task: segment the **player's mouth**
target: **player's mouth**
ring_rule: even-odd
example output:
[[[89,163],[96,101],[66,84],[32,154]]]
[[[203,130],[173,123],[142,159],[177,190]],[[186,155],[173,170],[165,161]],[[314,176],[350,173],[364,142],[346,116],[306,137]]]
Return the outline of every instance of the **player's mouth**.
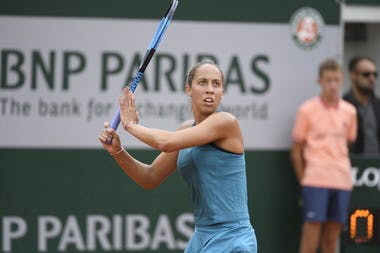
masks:
[[[207,103],[212,103],[215,101],[213,99],[208,97],[209,98],[205,98],[203,101]]]

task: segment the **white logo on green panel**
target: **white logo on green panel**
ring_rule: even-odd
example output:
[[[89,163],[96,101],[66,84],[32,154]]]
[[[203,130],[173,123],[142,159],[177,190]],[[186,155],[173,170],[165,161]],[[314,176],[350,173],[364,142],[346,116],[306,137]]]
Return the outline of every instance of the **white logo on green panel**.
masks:
[[[324,21],[320,13],[316,9],[309,7],[302,7],[295,12],[292,16],[290,20],[291,30],[291,35],[293,40],[297,46],[303,49],[312,49],[316,47],[321,41],[323,36],[323,29],[325,25]]]

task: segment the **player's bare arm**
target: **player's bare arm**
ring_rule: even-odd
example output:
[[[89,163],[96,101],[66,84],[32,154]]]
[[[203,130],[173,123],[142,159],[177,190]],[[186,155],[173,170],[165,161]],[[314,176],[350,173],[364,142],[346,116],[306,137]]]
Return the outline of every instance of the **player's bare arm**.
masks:
[[[154,148],[164,152],[170,152],[193,146],[198,146],[207,144],[213,142],[227,148],[242,152],[243,146],[240,128],[235,117],[228,113],[222,112],[215,112],[200,123],[192,127],[183,129],[179,131],[174,132],[150,128],[148,128],[138,124],[128,124],[126,130],[141,141]]]

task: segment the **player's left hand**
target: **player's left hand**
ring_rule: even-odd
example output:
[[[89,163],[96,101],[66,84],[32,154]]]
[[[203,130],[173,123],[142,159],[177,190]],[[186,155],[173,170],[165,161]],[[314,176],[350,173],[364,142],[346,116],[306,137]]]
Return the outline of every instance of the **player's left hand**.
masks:
[[[135,99],[133,94],[129,89],[129,87],[125,87],[123,91],[123,95],[119,97],[120,113],[120,117],[122,125],[125,130],[127,130],[129,124],[138,124],[139,120],[139,116],[137,110],[136,111]]]

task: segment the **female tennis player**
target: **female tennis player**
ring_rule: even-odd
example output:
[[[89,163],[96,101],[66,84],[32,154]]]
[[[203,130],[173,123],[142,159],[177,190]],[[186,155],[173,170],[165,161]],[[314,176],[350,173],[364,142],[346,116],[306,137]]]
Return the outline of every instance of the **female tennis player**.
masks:
[[[150,128],[140,125],[138,115],[136,111],[134,95],[126,88],[119,99],[120,107],[120,117],[123,128],[142,142],[162,152],[149,165],[134,159],[122,146],[118,135],[106,122],[103,130],[99,136],[99,140],[125,173],[144,189],[151,189],[157,187],[171,174],[177,170],[183,177],[191,191],[195,208],[194,214],[195,224],[195,231],[185,250],[186,253],[210,252],[232,252],[257,253],[257,244],[254,230],[250,222],[247,200],[246,172],[243,139],[241,130],[237,119],[229,113],[218,110],[224,92],[223,83],[223,73],[217,65],[210,61],[203,61],[194,65],[187,75],[185,90],[190,99],[194,119],[186,122],[175,132]]]

